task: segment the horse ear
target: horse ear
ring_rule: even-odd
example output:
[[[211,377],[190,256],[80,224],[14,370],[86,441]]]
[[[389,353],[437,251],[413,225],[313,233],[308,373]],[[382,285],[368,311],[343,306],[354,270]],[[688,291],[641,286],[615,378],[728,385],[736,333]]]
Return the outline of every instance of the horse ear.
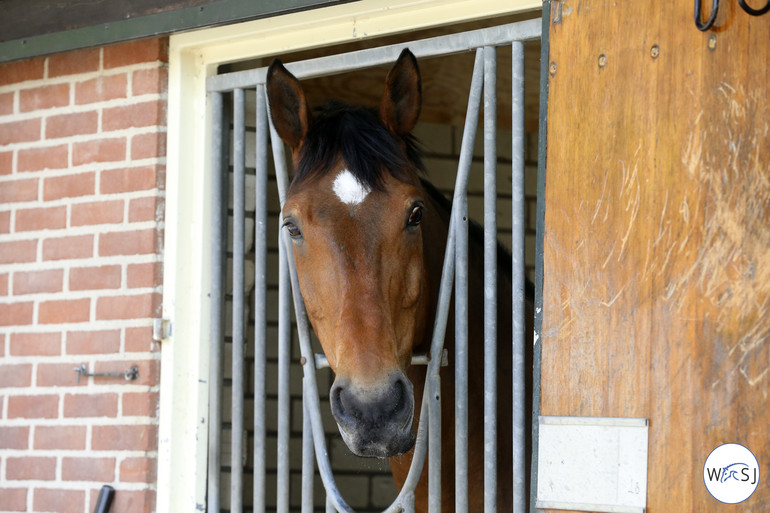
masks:
[[[388,129],[400,136],[406,136],[415,126],[421,110],[421,78],[416,58],[409,49],[404,49],[398,59],[389,72],[386,79],[385,89],[381,101],[379,113],[382,121]]]
[[[267,70],[266,89],[271,115],[275,128],[282,139],[291,147],[292,151],[298,150],[307,132],[311,116],[304,92],[299,82],[283,65],[279,60],[275,59]]]

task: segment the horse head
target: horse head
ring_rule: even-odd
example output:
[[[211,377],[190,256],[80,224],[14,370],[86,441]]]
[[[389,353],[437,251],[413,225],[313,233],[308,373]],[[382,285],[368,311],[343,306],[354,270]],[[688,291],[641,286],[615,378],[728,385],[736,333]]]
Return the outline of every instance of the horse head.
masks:
[[[422,342],[431,317],[423,229],[436,219],[419,179],[420,160],[410,133],[420,113],[421,85],[416,58],[405,49],[387,76],[378,111],[334,102],[319,111],[311,111],[299,81],[277,60],[269,67],[266,84],[272,119],[279,135],[291,148],[295,171],[282,212],[284,227],[293,242],[293,255],[308,315],[336,378],[330,392],[331,408],[343,438],[352,452],[361,456],[390,457],[404,453],[413,446],[414,392],[406,373],[414,348]]]

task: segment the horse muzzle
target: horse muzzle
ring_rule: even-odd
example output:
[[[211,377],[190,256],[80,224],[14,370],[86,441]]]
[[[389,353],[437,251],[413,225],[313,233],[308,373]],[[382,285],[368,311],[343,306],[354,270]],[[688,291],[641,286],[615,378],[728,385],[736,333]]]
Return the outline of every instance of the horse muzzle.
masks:
[[[414,410],[413,385],[401,371],[391,373],[379,383],[357,386],[350,378],[338,377],[332,387],[330,394],[331,409],[343,439],[350,450],[358,456],[383,458],[401,455],[411,449],[416,439],[412,429]]]

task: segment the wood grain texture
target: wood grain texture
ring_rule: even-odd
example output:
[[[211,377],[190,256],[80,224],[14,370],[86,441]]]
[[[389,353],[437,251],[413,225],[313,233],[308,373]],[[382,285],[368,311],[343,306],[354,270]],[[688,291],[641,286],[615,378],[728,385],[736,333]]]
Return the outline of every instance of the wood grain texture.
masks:
[[[674,511],[723,511],[725,507],[710,496],[702,481],[703,464],[710,451],[722,443],[735,442],[749,446],[765,470],[770,459],[768,392],[770,388],[770,67],[770,17],[751,18],[734,3],[723,1],[714,31],[702,33],[694,28],[691,2],[645,2],[564,1],[552,3],[549,60],[555,71],[549,81],[545,209],[541,412],[546,415],[649,417],[650,423],[647,511],[652,513]],[[770,487],[765,476],[751,499],[733,508],[737,511],[770,511]]]

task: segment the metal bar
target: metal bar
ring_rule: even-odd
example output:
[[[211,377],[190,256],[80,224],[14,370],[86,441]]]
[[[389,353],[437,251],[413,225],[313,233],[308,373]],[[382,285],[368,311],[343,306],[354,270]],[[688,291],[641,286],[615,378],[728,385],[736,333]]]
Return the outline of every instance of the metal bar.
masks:
[[[208,470],[207,511],[216,512],[220,511],[220,477],[221,455],[220,441],[221,425],[222,367],[222,357],[224,336],[224,279],[223,275],[225,251],[225,215],[227,203],[224,184],[225,168],[223,160],[225,135],[224,124],[223,94],[214,92],[210,98],[212,117],[212,167],[211,190],[212,195],[211,277],[210,294],[211,310],[209,365],[208,454]]]
[[[435,375],[427,375],[425,387],[430,389],[428,414],[429,412],[429,436],[428,440],[429,444],[428,451],[429,461],[428,472],[429,486],[428,509],[430,513],[441,513],[441,498],[442,492],[441,473],[441,399],[440,376],[437,371]]]
[[[513,513],[525,513],[527,508],[526,485],[525,400],[525,332],[526,328],[525,309],[525,225],[526,221],[524,176],[525,162],[524,156],[525,146],[524,115],[524,45],[515,41],[512,45],[512,118],[512,250],[512,359],[513,469]]]
[[[495,513],[497,505],[497,331],[497,233],[496,210],[496,73],[496,48],[487,46],[484,51],[484,237],[484,419],[484,512]]]
[[[290,409],[291,405],[290,390],[291,329],[291,286],[285,252],[285,246],[279,242],[278,246],[279,252],[279,287],[278,356],[278,417],[277,421],[278,435],[277,477],[277,513],[288,513],[290,504],[290,464],[289,456],[290,434]]]
[[[315,465],[314,460],[315,458],[313,444],[312,424],[310,419],[309,403],[306,399],[308,392],[303,378],[303,419],[302,442],[302,463],[301,486],[301,513],[313,513],[314,509],[314,490],[313,486]]]
[[[286,67],[299,79],[303,79],[377,66],[394,62],[402,50],[407,47],[419,58],[441,56],[470,51],[485,46],[497,46],[509,44],[513,41],[525,41],[539,39],[541,32],[541,23],[539,18],[500,26],[391,45],[291,63]],[[207,79],[207,91],[225,91],[240,87],[252,87],[265,81],[267,67],[212,76]]]
[[[230,510],[234,513],[242,513],[243,469],[244,397],[244,315],[245,311],[244,298],[245,251],[244,247],[245,225],[245,97],[243,89],[236,89],[233,94],[233,227],[232,308],[232,384],[231,388],[232,414],[230,504]]]
[[[458,210],[458,217],[462,222],[457,225],[455,255],[456,259],[455,272],[455,354],[454,358],[455,372],[455,513],[467,513],[468,509],[468,359],[468,229],[467,192],[452,207]]]
[[[267,160],[268,124],[264,86],[258,86],[256,92],[256,186],[255,219],[255,312],[254,397],[254,446],[253,450],[254,472],[253,480],[254,512],[265,512],[266,483],[265,468],[266,441],[266,392],[265,385],[266,365],[267,321],[266,317],[267,307],[266,286],[267,276],[267,180],[268,169]]]

